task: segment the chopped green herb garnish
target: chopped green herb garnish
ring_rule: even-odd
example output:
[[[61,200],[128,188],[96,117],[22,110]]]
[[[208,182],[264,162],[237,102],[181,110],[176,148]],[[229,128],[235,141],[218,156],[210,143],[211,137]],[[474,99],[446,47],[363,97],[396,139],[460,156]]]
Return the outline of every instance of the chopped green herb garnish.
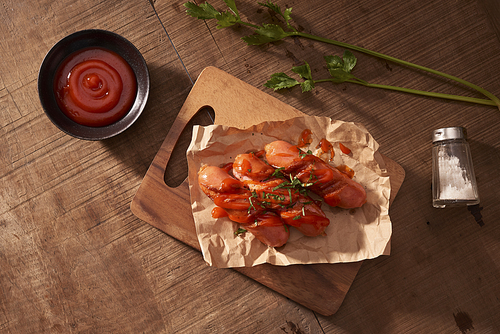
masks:
[[[279,189],[287,189],[289,193],[290,198],[290,202],[292,199],[292,195],[291,190],[294,190],[294,193],[298,193],[302,194],[307,195],[307,189],[304,188],[311,186],[314,183],[307,183],[305,184],[300,181],[301,180],[296,177],[292,177],[290,174],[290,181],[285,181],[274,187],[272,190],[275,191]]]
[[[283,169],[284,171],[284,167],[282,167],[275,169],[275,170],[271,175],[271,177],[284,178],[284,174]]]
[[[246,232],[248,231],[242,228],[239,228],[233,233],[237,236]]]
[[[304,157],[308,155],[312,155],[312,151],[310,150],[308,150],[308,151],[304,153],[300,153],[299,156],[299,157],[303,159]]]
[[[257,210],[256,209],[252,201],[252,197],[254,196],[250,197],[249,196],[249,201],[250,205],[247,212],[250,213],[251,211],[251,209]]]

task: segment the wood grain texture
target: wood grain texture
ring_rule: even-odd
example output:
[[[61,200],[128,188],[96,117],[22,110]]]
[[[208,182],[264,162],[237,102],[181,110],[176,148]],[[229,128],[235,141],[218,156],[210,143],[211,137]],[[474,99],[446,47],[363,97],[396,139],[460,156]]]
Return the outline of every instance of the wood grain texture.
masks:
[[[183,105],[173,125],[146,175],[131,204],[132,212],[141,219],[194,248],[200,250],[190,206],[189,185],[187,180],[176,188],[170,187],[165,183],[166,166],[171,158],[171,154],[184,128],[192,117],[201,109],[208,106],[214,110],[216,123],[243,129],[265,121],[281,121],[304,114],[263,92],[215,67],[207,67],[200,75]],[[361,262],[331,265],[297,266],[283,267],[267,265],[261,265],[250,268],[234,268],[236,270],[308,308],[326,316],[334,314],[340,306],[362,263]],[[404,171],[395,161],[385,158],[387,170],[391,178],[391,203],[394,199],[404,180]]]
[[[309,95],[295,90],[273,93],[262,87],[271,73],[281,71],[291,74],[290,67],[306,59],[319,79],[327,76],[322,57],[328,54],[341,54],[343,50],[307,40],[290,40],[261,47],[247,47],[239,38],[251,32],[245,27],[216,29],[214,22],[196,20],[183,14],[182,1],[162,0],[18,1],[6,0],[0,6],[0,242],[0,332],[13,333],[73,332],[220,333],[499,333],[500,289],[500,238],[499,217],[500,113],[494,108],[424,98],[350,85],[320,85]],[[196,78],[206,66],[216,66],[305,113],[363,123],[381,145],[382,153],[400,163],[406,171],[406,179],[390,210],[393,227],[392,254],[388,257],[364,262],[337,314],[323,317],[232,270],[207,269],[197,251],[133,216],[129,208],[133,197],[173,123]],[[497,0],[277,1],[282,8],[293,7],[293,24],[304,31],[363,46],[461,77],[500,96],[498,13]],[[151,74],[151,93],[146,110],[135,125],[118,137],[101,142],[82,142],[60,133],[44,115],[37,97],[37,71],[47,50],[62,37],[85,28],[107,29],[121,34],[135,44],[144,55]],[[461,124],[468,129],[481,199],[481,226],[467,209],[434,210],[430,204],[430,138],[433,128]],[[354,73],[367,81],[479,97],[476,93],[457,84],[357,53],[358,63]],[[237,0],[241,15],[256,23],[277,22],[253,0]],[[171,175],[178,171],[180,182],[185,178],[185,160],[178,158],[171,166]],[[225,8],[222,0],[209,1],[218,9]],[[190,137],[181,135],[180,143],[189,142]]]
[[[20,2],[11,1],[2,3],[1,46],[1,157],[0,206],[1,310],[0,331],[17,333],[52,332],[117,332],[125,328],[131,332],[155,332],[166,328],[140,259],[133,251],[133,238],[143,225],[128,211],[130,200],[148,165],[164,136],[161,124],[168,124],[168,118],[161,114],[161,104],[149,109],[130,133],[104,142],[85,142],[63,135],[45,116],[38,102],[36,81],[38,69],[45,54],[56,41],[74,31],[89,28],[107,29],[119,33],[135,44],[145,57],[152,73],[152,95],[158,96],[162,74],[177,68],[183,74],[171,45],[160,43],[161,31],[149,3],[101,1],[63,2],[40,1]],[[163,85],[178,94],[189,87],[189,81],[181,75],[179,79],[185,85]]]
[[[17,333],[70,332],[117,332],[134,333],[187,332],[206,333],[226,329],[235,333],[241,326],[238,322],[227,322],[228,314],[244,323],[250,332],[257,332],[260,328],[269,333],[278,332],[292,324],[317,332],[321,329],[314,315],[290,301],[279,299],[272,293],[233,271],[215,272],[207,268],[197,252],[133,216],[130,210],[130,202],[191,88],[191,83],[149,1],[41,1],[19,2],[9,1],[0,5],[0,54],[0,209],[0,332]],[[75,31],[89,28],[107,29],[119,33],[136,45],[146,59],[151,74],[151,94],[144,113],[135,125],[120,136],[101,142],[80,141],[60,133],[44,115],[37,97],[37,71],[46,52],[61,38]],[[229,295],[212,294],[220,289],[234,292]],[[267,312],[266,317],[259,316],[264,308]]]

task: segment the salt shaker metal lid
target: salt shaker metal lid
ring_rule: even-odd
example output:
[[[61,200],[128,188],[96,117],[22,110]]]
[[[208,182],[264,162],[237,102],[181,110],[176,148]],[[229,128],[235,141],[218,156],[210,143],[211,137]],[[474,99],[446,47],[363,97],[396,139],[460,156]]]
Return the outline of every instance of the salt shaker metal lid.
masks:
[[[466,130],[464,127],[445,127],[447,128],[442,128],[434,130],[433,133],[432,139],[433,143],[435,143],[441,141],[457,139],[467,139],[467,135]]]

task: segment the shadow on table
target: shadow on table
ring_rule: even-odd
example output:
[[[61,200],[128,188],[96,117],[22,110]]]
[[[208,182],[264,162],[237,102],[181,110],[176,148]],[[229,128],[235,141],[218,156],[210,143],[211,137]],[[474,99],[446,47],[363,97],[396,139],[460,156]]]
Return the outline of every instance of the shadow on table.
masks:
[[[138,120],[128,129],[118,136],[102,141],[103,145],[119,159],[137,174],[143,177],[158,151],[192,87],[191,82],[184,71],[172,70],[169,66],[159,67],[148,65],[151,79],[151,87],[147,105]],[[171,185],[180,184],[187,176],[187,161],[185,155],[185,150],[189,144],[191,137],[191,129],[193,124],[205,124],[211,121],[206,111],[198,113],[204,117],[195,117],[189,125],[191,128],[184,130],[172,155],[170,167],[172,171],[168,180]]]

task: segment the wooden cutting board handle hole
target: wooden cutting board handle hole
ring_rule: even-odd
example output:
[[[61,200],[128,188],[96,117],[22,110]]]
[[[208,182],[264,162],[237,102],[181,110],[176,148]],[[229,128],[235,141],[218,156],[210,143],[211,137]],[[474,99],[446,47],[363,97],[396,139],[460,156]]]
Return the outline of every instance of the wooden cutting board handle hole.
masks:
[[[164,174],[164,180],[167,186],[172,188],[176,188],[187,178],[188,172],[186,153],[192,138],[192,130],[194,125],[200,125],[205,126],[213,124],[215,119],[215,111],[209,106],[204,106],[197,111],[194,115],[186,115],[182,109],[173,124],[167,136],[167,140],[170,140],[167,148],[170,152]]]

